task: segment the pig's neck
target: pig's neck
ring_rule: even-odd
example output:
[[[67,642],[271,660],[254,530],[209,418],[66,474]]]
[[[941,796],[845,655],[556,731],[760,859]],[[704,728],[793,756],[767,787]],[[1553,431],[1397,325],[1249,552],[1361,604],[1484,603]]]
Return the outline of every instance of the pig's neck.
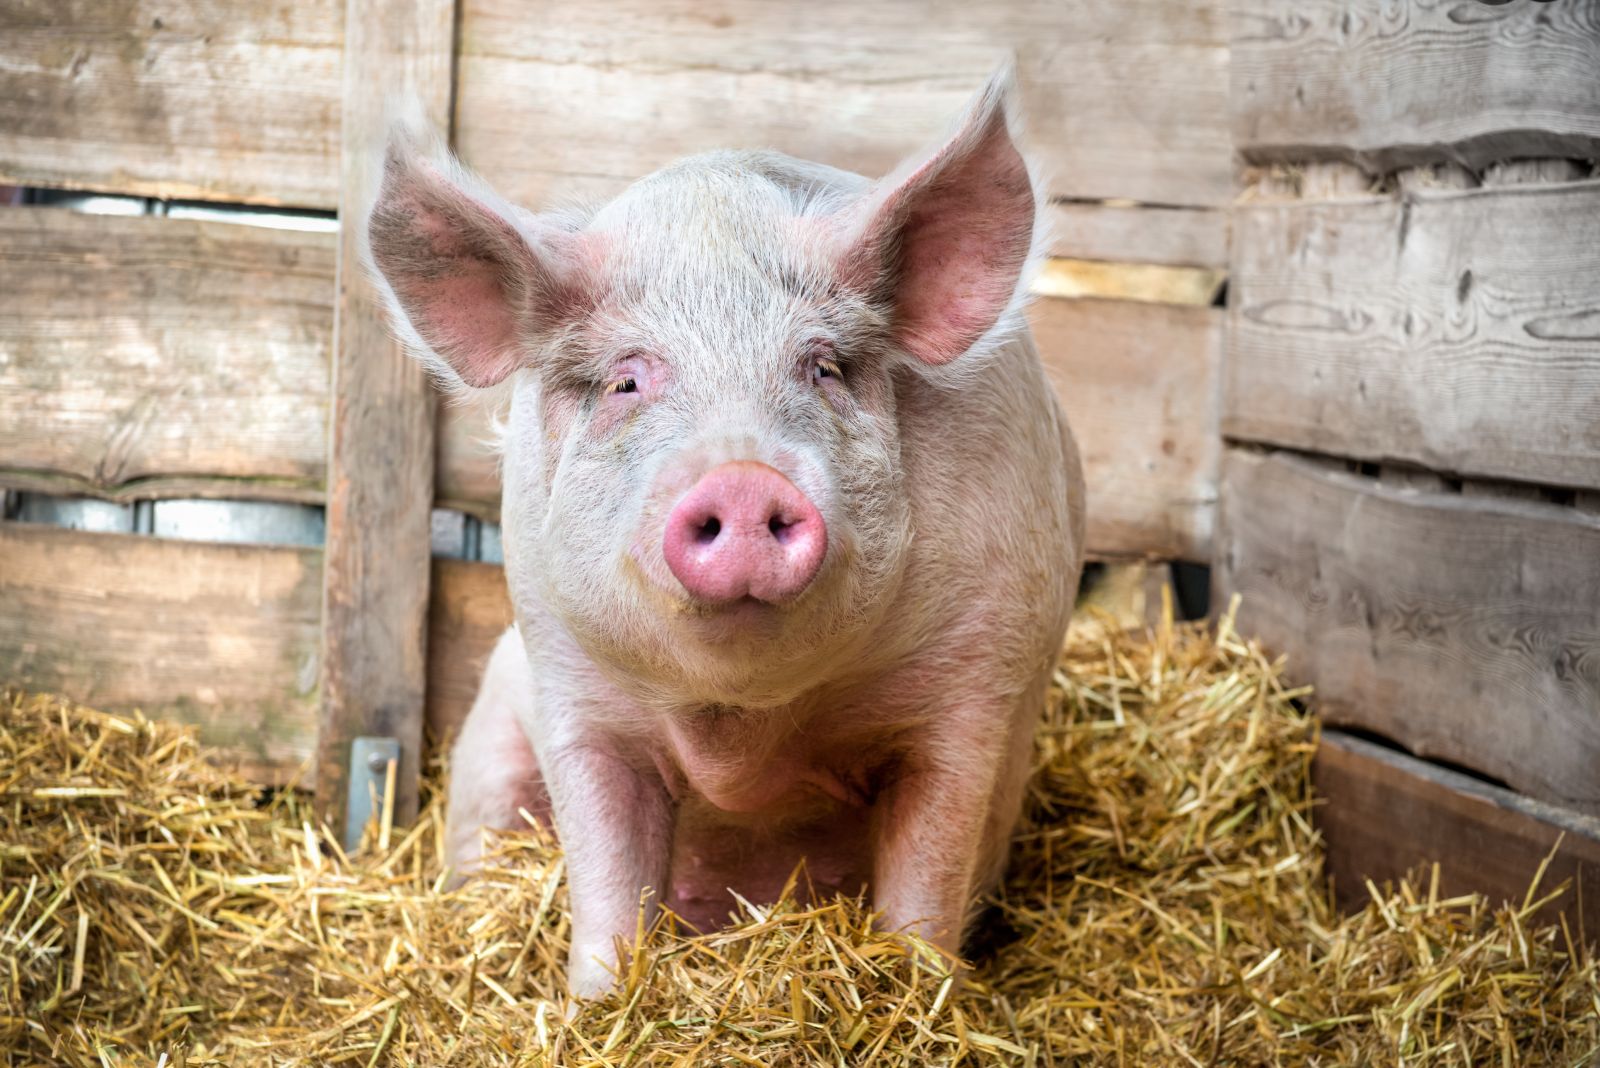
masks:
[[[861,778],[818,752],[818,747],[800,728],[802,721],[793,709],[742,710],[714,704],[672,716],[667,725],[667,752],[657,754],[657,764],[674,794],[693,792],[723,811],[747,813],[767,808],[798,790],[814,791],[847,805],[865,805],[867,791]]]

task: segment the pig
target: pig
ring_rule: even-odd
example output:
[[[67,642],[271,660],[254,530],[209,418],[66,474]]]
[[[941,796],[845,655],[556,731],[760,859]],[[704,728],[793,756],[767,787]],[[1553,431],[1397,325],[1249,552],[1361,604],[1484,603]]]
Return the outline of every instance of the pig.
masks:
[[[1002,70],[975,97],[950,134],[879,181],[769,151],[719,151],[689,157],[645,177],[596,210],[531,213],[508,204],[412,125],[392,133],[367,231],[369,260],[399,336],[449,390],[494,393],[503,407],[503,547],[516,624],[501,637],[454,750],[447,819],[449,863],[465,874],[480,864],[481,830],[519,826],[521,809],[552,825],[566,853],[572,920],[567,979],[573,995],[590,998],[610,989],[642,906],[650,918],[664,905],[701,930],[727,924],[737,901],[773,902],[800,861],[815,896],[865,892],[885,927],[913,932],[954,957],[976,897],[997,885],[1023,801],[1032,741],[1081,573],[1085,497],[1076,446],[1021,314],[1041,233],[1041,194],[1016,140],[1013,77]]]

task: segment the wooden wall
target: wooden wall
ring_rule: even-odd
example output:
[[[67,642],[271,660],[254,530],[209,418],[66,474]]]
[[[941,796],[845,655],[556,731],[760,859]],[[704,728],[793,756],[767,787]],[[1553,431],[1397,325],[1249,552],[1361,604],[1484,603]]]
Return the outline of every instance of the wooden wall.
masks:
[[[1506,784],[1529,803],[1515,820],[1492,818],[1419,774],[1420,762],[1376,745],[1339,743],[1320,758],[1334,873],[1343,881],[1400,874],[1414,862],[1440,858],[1463,883],[1516,896],[1560,828],[1567,831],[1560,864],[1593,874],[1600,809],[1600,241],[1600,185],[1590,163],[1600,151],[1600,6],[1584,3],[1459,4],[1445,0],[1241,0],[1233,12],[1230,111],[1235,144],[1251,168],[1234,220],[1221,427],[1225,438],[1214,574],[1220,595],[1244,594],[1237,625],[1289,655],[1293,672],[1315,685],[1325,720]]]
[[[1227,132],[1227,24],[1220,1],[1148,0],[1065,7],[1051,0],[772,3],[602,0],[524,6],[499,0],[323,0],[265,7],[232,0],[22,1],[0,10],[0,184],[331,211],[347,207],[362,184],[359,160],[383,86],[408,83],[429,99],[467,162],[530,207],[604,195],[685,152],[762,145],[872,173],[937,137],[998,62],[1015,58],[1031,145],[1046,170],[1056,271],[1099,299],[1039,298],[1032,319],[1046,363],[1079,434],[1090,478],[1091,552],[1106,558],[1210,558],[1218,482],[1223,310],[1206,306],[1225,258],[1233,166]],[[507,616],[497,567],[417,559],[417,522],[431,502],[495,519],[499,479],[482,414],[443,410],[435,450],[392,478],[374,461],[428,436],[413,424],[421,401],[369,316],[348,237],[172,218],[86,216],[46,207],[0,209],[0,488],[135,501],[189,496],[328,504],[327,553],[273,546],[199,547],[9,525],[0,577],[0,615],[0,670],[5,680],[57,688],[89,701],[195,720],[265,777],[284,777],[313,750],[318,727],[414,731],[422,716],[417,685],[367,686],[362,666],[411,664],[426,644],[428,717],[442,727],[463,714],[488,644]],[[1109,262],[1145,263],[1161,283],[1143,293],[1105,290],[1091,267]],[[217,599],[175,597],[171,570],[213,579]],[[96,600],[90,589],[114,559],[123,562],[115,595]],[[161,628],[126,647],[106,643],[144,618]],[[76,572],[53,565],[70,555],[100,569]],[[377,533],[408,530],[405,553]],[[377,589],[402,589],[398,603],[383,608]]]
[[[530,12],[506,0],[327,0],[268,9],[234,0],[23,3],[0,11],[0,183],[355,212],[375,85],[408,83],[424,93],[468,163],[530,206],[605,195],[678,155],[717,146],[767,146],[873,173],[935,137],[999,60],[1015,57],[1032,144],[1047,172],[1054,257],[1031,318],[1046,366],[1080,437],[1089,479],[1090,551],[1099,557],[1214,560],[1219,594],[1244,593],[1239,627],[1261,635],[1317,686],[1328,723],[1388,739],[1416,756],[1338,735],[1319,763],[1334,870],[1343,885],[1453,852],[1454,873],[1509,895],[1556,828],[1567,834],[1557,869],[1592,872],[1600,794],[1600,285],[1600,8],[1586,2],[1479,4],[1455,0],[1148,0],[1064,6],[1052,0],[761,3],[756,0],[558,0]],[[162,217],[112,218],[30,207],[0,210],[0,487],[131,501],[193,496],[328,504],[329,549],[209,545],[0,525],[0,678],[195,722],[266,780],[291,775],[323,740],[368,730],[417,737],[425,720],[443,733],[466,712],[484,656],[510,615],[498,566],[423,557],[418,525],[431,503],[497,518],[498,476],[482,412],[443,409],[428,447],[428,400],[375,325],[344,237]],[[1439,780],[1421,756],[1506,783],[1487,809],[1459,770]],[[373,474],[397,445],[414,447],[403,479]],[[411,665],[382,692],[360,681],[391,662]],[[323,794],[335,793],[339,742],[324,752]],[[1228,308],[1208,306],[1220,268],[1230,271]],[[1105,262],[1144,266],[1106,287]],[[389,552],[387,528],[408,530],[406,552]]]

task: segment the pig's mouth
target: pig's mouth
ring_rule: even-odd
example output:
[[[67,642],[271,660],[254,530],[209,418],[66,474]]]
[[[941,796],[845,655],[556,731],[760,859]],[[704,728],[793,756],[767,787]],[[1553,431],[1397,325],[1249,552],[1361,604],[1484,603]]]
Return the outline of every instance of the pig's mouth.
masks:
[[[691,599],[682,601],[681,614],[697,620],[729,627],[769,627],[775,624],[787,613],[788,605],[775,604],[750,595],[746,595],[730,601],[712,603]]]
[[[740,628],[753,628],[758,633],[770,631],[782,623],[792,612],[801,598],[780,602],[764,600],[749,593],[725,600],[708,600],[696,597],[678,583],[662,562],[652,561],[636,547],[624,556],[633,581],[665,615],[716,628],[718,633],[707,636],[713,638],[736,637]]]

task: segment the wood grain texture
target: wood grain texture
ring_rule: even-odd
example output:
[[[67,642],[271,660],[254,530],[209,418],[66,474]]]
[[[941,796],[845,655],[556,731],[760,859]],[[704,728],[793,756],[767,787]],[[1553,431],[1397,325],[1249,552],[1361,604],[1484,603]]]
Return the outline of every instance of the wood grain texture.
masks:
[[[342,4],[337,0],[260,4],[245,0],[10,0],[0,8],[0,183],[332,208],[337,200]]]
[[[469,712],[482,680],[483,669],[496,642],[514,619],[503,569],[500,565],[438,558],[433,561],[428,647],[427,729],[435,743],[448,744]]]
[[[1600,516],[1550,504],[1472,497],[1389,484],[1295,455],[1229,449],[1224,456],[1215,572],[1220,604],[1235,591],[1243,596],[1238,628],[1289,657],[1290,675],[1316,686],[1318,704],[1327,722],[1372,730],[1424,758],[1441,758],[1499,779],[1526,795],[1592,815],[1600,810]]]
[[[683,155],[714,148],[765,147],[871,174],[885,173],[903,156],[940,134],[1003,58],[1016,55],[1030,139],[1056,196],[1218,207],[1231,196],[1232,167],[1227,135],[1227,29],[1221,5],[1159,0],[1064,5],[1057,0],[1002,0],[981,4],[941,0],[890,0],[866,5],[843,0],[775,4],[753,0],[559,0],[539,5],[536,18],[519,0],[463,0],[457,114],[459,147],[466,160],[511,198],[538,209],[572,196],[611,196],[626,183]]]
[[[1088,553],[1097,558],[1140,557],[1209,561],[1221,444],[1217,430],[1223,323],[1221,309],[1102,300],[1038,300],[1031,306],[1030,319],[1042,360],[1064,406],[1081,451],[1088,488]]]
[[[1419,193],[1399,198],[1242,206],[1236,213],[1224,430],[1228,436],[1366,459],[1402,459],[1445,471],[1590,488],[1600,487],[1600,181]]]
[[[285,781],[299,769],[313,750],[316,726],[321,554],[311,549],[205,544],[5,522],[0,530],[0,679],[36,690],[61,693],[97,708],[198,724],[201,737],[265,781]]]
[[[331,235],[152,217],[89,216],[49,207],[0,209],[0,288],[8,312],[0,318],[0,483],[15,488],[116,497],[182,495],[319,499],[322,492],[326,460],[327,395],[332,328],[334,241]]]
[[[1512,792],[1341,732],[1326,732],[1313,763],[1313,784],[1322,802],[1315,820],[1327,843],[1327,866],[1340,906],[1353,911],[1371,902],[1365,883],[1395,881],[1423,865],[1439,864],[1441,898],[1474,892],[1486,895],[1494,905],[1508,900],[1520,908],[1545,857],[1554,855],[1540,882],[1536,899],[1571,881],[1567,892],[1540,912],[1542,922],[1557,922],[1563,913],[1575,940],[1583,932],[1589,945],[1600,945],[1600,820],[1524,798]]]
[[[1047,208],[1052,255],[1118,263],[1149,263],[1173,266],[1225,267],[1228,254],[1228,218],[1226,210],[1095,202],[1056,201]]]
[[[318,808],[331,827],[343,827],[350,742],[360,736],[395,737],[403,749],[394,808],[397,821],[410,822],[417,810],[424,717],[435,419],[433,393],[420,364],[408,358],[392,337],[383,311],[359,260],[362,224],[378,182],[386,100],[396,94],[413,95],[428,119],[447,128],[452,74],[454,0],[348,0],[346,9],[340,214],[348,223],[340,229],[324,586],[323,700],[318,735]]]
[[[1218,419],[1223,323],[1221,309],[1111,300],[1042,299],[1033,302],[1029,315],[1041,357],[1065,407],[1082,453],[1089,500],[1088,552],[1092,557],[1209,560],[1219,452]],[[495,522],[499,515],[500,482],[497,455],[485,444],[494,437],[489,413],[467,405],[441,413],[438,480],[439,502]]]
[[[1492,5],[1472,0],[1235,0],[1232,13],[1230,100],[1234,144],[1251,163],[1345,157],[1377,173],[1398,167],[1450,159],[1476,168],[1495,160],[1524,156],[1596,157],[1600,152],[1600,8],[1588,0],[1552,3],[1518,2]]]

